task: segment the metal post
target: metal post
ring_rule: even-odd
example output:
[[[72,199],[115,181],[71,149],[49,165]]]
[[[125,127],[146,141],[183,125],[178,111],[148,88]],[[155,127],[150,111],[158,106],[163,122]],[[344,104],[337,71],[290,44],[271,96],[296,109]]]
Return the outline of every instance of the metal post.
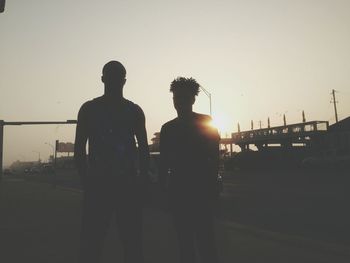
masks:
[[[3,172],[3,137],[4,125],[4,121],[2,120],[0,120],[0,181],[2,180]]]
[[[52,148],[52,165],[54,162],[55,149],[53,145],[47,142],[44,143]]]
[[[199,86],[205,94],[209,99],[210,112],[210,116],[212,116],[212,102],[211,93],[203,87],[201,86]]]
[[[57,171],[56,166],[57,152],[59,145],[58,147],[59,143],[59,140],[56,140],[55,143],[54,161],[54,172],[53,177],[54,175],[53,182],[53,187],[56,188],[57,184]]]
[[[332,92],[333,100],[335,115],[336,123],[338,122],[338,116],[336,104],[337,102],[335,96],[335,91],[333,88]]]
[[[212,116],[212,102],[211,95],[209,92],[209,96],[210,108],[210,116]]]

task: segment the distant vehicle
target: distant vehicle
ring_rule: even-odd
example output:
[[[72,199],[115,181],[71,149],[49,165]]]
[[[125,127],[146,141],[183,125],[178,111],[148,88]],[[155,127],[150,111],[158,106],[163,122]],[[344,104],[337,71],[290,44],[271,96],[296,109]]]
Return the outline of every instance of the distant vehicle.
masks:
[[[9,169],[4,169],[3,174],[5,176],[9,176],[13,175],[13,172]]]
[[[40,172],[40,168],[38,167],[33,167],[30,169],[30,173],[35,174],[39,173]]]
[[[44,173],[50,173],[54,172],[54,168],[52,164],[47,164],[43,166],[42,171]]]
[[[37,174],[41,171],[39,167],[32,167],[24,169],[24,173],[28,175],[30,175]]]

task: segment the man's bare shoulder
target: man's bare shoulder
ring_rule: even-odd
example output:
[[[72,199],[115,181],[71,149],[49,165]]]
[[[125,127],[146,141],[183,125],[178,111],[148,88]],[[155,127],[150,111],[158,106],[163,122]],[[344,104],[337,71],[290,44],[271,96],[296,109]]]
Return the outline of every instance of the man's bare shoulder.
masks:
[[[125,99],[126,102],[131,109],[133,109],[133,111],[137,114],[142,114],[142,115],[144,114],[142,108],[137,104],[129,100]]]
[[[167,122],[162,125],[161,130],[163,131],[174,128],[175,127],[178,120],[178,118],[175,118]]]
[[[214,139],[219,140],[220,138],[220,136],[216,127],[213,126],[212,122],[213,120],[211,116],[204,114],[202,114],[196,113],[196,121],[199,128],[200,126],[201,131],[208,136],[212,137]]]
[[[209,115],[199,113],[195,113],[195,116],[198,121],[203,122],[208,122],[212,121],[212,117]]]
[[[89,100],[82,104],[82,105],[79,112],[82,114],[84,114],[90,111],[90,110],[94,110],[100,103],[101,105],[102,100],[102,96]]]

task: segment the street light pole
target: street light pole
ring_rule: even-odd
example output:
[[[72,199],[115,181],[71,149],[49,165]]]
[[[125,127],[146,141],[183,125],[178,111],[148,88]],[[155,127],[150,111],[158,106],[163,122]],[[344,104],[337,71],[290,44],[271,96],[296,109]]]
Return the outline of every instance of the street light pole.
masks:
[[[47,142],[44,143],[48,145],[52,148],[53,152],[52,159],[53,170],[52,177],[53,175],[52,180],[52,185],[55,189],[56,187],[57,182],[56,173],[56,151],[55,147],[51,144]]]
[[[205,94],[209,99],[210,112],[210,116],[212,116],[212,102],[211,93],[203,87],[201,86],[199,86],[200,88]]]
[[[45,142],[45,144],[50,146],[51,147],[53,151],[52,160],[54,163],[55,153],[55,149],[53,145],[47,142]]]

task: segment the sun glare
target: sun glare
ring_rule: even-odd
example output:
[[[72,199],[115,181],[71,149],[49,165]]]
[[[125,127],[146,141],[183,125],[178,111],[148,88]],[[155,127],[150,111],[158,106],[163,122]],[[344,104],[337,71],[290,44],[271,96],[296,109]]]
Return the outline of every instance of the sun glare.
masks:
[[[229,130],[229,123],[230,123],[226,117],[224,115],[220,114],[215,115],[217,114],[213,115],[212,120],[210,123],[210,125],[218,129],[219,132],[223,135],[227,133],[233,132]]]

